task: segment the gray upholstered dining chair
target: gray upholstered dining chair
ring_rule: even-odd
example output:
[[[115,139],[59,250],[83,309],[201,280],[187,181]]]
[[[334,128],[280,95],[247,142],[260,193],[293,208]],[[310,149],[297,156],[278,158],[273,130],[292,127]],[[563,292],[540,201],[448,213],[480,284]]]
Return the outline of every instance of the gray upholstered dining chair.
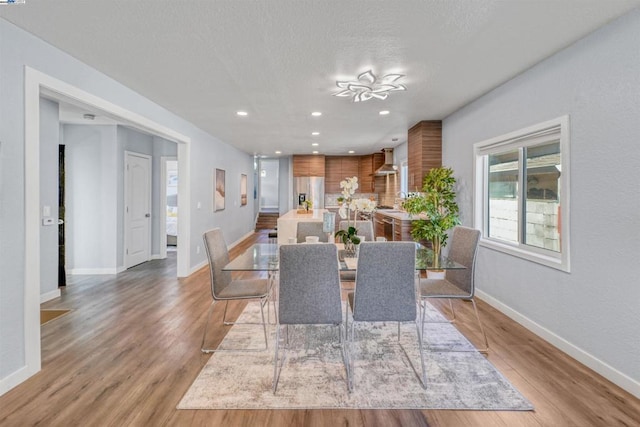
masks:
[[[477,322],[484,339],[485,348],[478,351],[486,353],[489,347],[487,336],[480,319],[474,297],[475,293],[475,267],[477,251],[481,231],[463,226],[455,226],[452,233],[450,248],[447,257],[452,260],[468,268],[457,270],[446,270],[444,279],[420,279],[419,286],[420,299],[437,298],[444,298],[449,300],[449,306],[452,313],[452,323],[456,320],[455,313],[451,299],[471,300],[473,306]],[[421,318],[423,338],[424,339],[425,306],[421,304],[422,308]]]
[[[373,225],[372,221],[366,220],[359,220],[355,221],[340,221],[339,226],[339,230],[347,230],[349,225],[354,226],[357,230],[357,235],[365,237],[365,241],[371,242],[375,240],[374,237],[374,232]]]
[[[354,332],[356,323],[365,322],[398,322],[398,342],[400,346],[400,324],[406,322],[412,322],[416,328],[416,332],[421,361],[421,385],[426,389],[426,374],[422,341],[422,336],[418,323],[415,272],[415,244],[411,242],[362,242],[360,249],[358,259],[355,291],[347,294],[348,304],[352,312],[352,322],[349,329],[348,322],[348,312],[346,319],[346,328],[350,331],[347,349],[348,368],[350,389],[353,389],[353,358],[350,347],[354,345]],[[410,366],[415,369],[409,359]]]
[[[366,242],[370,242],[374,241],[374,234],[373,223],[368,220],[358,220],[356,221],[340,221],[339,226],[339,230],[347,230],[350,225],[357,229],[357,235],[364,236]],[[349,284],[345,286],[345,289],[348,289],[353,286],[353,282],[355,282],[355,271],[341,271],[340,274],[341,282],[346,282]]]
[[[276,327],[276,336],[274,362],[273,392],[276,393],[281,370],[286,358],[286,351],[289,344],[288,339],[289,325],[336,325],[345,369],[348,367],[345,358],[342,326],[343,322],[341,308],[341,292],[338,272],[339,268],[337,256],[337,249],[335,245],[319,244],[306,244],[304,245],[284,245],[280,247],[279,265],[278,320]],[[285,334],[286,339],[280,362],[281,330],[283,325],[286,329]]]
[[[304,243],[307,236],[318,236],[320,242],[328,242],[328,234],[323,231],[323,223],[316,221],[303,221],[297,223],[297,233],[296,235],[298,243]]]
[[[249,279],[232,279],[231,272],[222,270],[229,262],[229,253],[222,232],[218,227],[204,233],[203,240],[209,263],[212,301],[209,308],[202,339],[201,350],[204,354],[219,351],[261,351],[267,349],[267,336],[264,307],[268,302],[270,294],[270,288],[268,279],[261,278]],[[205,348],[205,341],[209,322],[216,302],[221,301],[225,302],[223,318],[223,324],[227,326],[237,324],[236,322],[226,322],[228,300],[249,300],[258,299],[260,303],[265,344],[264,348],[228,349]]]

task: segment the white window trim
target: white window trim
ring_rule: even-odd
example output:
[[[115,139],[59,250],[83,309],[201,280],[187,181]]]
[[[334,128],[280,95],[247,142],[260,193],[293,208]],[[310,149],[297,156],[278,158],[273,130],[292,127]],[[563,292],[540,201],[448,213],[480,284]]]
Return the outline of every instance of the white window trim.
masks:
[[[482,231],[481,246],[544,265],[566,272],[570,272],[570,180],[570,139],[569,116],[565,115],[561,117],[503,135],[479,142],[474,144],[474,227]],[[488,187],[485,177],[487,154],[503,150],[510,145],[521,147],[539,144],[546,131],[550,131],[555,128],[559,128],[560,134],[561,166],[562,173],[560,179],[562,190],[560,196],[562,230],[560,234],[562,243],[561,253],[559,253],[520,243],[512,243],[493,238],[487,237],[488,222],[486,205],[488,201],[487,197]],[[522,144],[516,145],[518,140],[523,140],[528,138],[532,140]],[[532,139],[533,134],[537,135]]]

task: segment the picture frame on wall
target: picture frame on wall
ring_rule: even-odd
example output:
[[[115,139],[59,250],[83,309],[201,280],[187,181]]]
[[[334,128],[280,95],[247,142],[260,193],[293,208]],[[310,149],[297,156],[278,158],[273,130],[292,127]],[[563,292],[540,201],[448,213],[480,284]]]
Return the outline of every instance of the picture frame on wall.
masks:
[[[247,205],[248,200],[247,199],[247,175],[245,174],[241,174],[240,185],[240,205],[243,206]]]
[[[215,172],[214,193],[214,211],[220,211],[225,209],[225,170],[215,168]]]

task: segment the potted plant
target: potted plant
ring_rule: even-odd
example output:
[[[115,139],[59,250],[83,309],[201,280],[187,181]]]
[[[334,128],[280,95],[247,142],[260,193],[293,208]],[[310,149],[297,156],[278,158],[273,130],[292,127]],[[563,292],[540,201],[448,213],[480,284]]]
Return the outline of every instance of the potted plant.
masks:
[[[410,215],[423,215],[423,218],[413,222],[411,234],[415,241],[427,240],[431,242],[434,258],[434,269],[439,270],[441,249],[446,246],[449,230],[460,223],[458,214],[459,208],[455,200],[456,196],[455,189],[456,180],[453,176],[453,169],[446,167],[432,168],[424,179],[422,193],[414,194],[403,203],[403,207]]]

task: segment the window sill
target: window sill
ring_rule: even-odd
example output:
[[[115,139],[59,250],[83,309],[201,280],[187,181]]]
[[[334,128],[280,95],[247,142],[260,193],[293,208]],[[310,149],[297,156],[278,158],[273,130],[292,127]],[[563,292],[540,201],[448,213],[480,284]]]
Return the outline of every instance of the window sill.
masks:
[[[482,237],[480,241],[480,246],[533,262],[565,272],[570,274],[570,267],[568,257],[567,255],[558,253],[557,256],[549,255],[532,247],[521,245],[520,246]]]

